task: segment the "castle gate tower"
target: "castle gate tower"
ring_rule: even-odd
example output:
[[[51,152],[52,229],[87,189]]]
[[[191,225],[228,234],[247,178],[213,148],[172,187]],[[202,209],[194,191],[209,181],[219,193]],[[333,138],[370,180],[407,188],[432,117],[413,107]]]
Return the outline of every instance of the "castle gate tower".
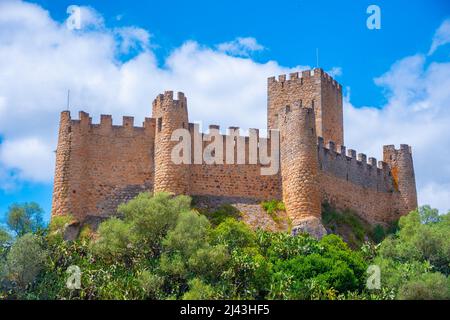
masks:
[[[342,86],[338,83],[320,68],[290,74],[290,79],[286,79],[286,75],[279,76],[277,81],[274,76],[268,79],[268,117],[267,119],[268,129],[277,129],[277,118],[281,110],[287,106],[292,106],[294,102],[298,102],[302,106],[313,107],[315,114],[315,123],[317,135],[323,137],[325,142],[334,141],[336,145],[344,145],[343,122]]]
[[[171,137],[174,130],[182,128],[188,129],[188,122],[187,101],[183,93],[179,92],[176,100],[173,100],[173,91],[167,91],[163,94],[159,94],[153,102],[153,108],[152,113],[154,118],[156,118],[155,139],[155,167],[154,192],[159,192],[163,191],[178,194],[188,194],[189,180],[189,165],[185,164],[174,164],[171,158],[172,149],[179,141],[171,141]]]

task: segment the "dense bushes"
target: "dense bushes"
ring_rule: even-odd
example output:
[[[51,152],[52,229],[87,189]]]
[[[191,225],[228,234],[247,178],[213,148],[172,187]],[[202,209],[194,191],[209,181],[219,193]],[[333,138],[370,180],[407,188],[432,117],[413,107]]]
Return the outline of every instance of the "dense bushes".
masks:
[[[450,214],[440,215],[428,206],[424,206],[399,220],[399,231],[395,236],[385,239],[381,244],[378,250],[378,256],[374,259],[374,263],[381,266],[383,273],[383,283],[385,287],[389,287],[398,292],[398,298],[422,299],[450,299],[450,282],[448,277],[450,273]]]
[[[144,193],[118,208],[120,218],[111,218],[102,223],[94,235],[87,230],[74,242],[63,241],[64,228],[72,219],[68,217],[54,218],[48,229],[22,235],[13,242],[8,232],[0,232],[0,274],[2,278],[0,297],[32,299],[392,299],[449,299],[449,282],[450,244],[448,238],[450,227],[450,215],[440,216],[428,206],[401,219],[398,233],[390,236],[379,245],[366,243],[361,249],[353,250],[337,235],[327,235],[319,241],[305,235],[294,236],[279,232],[253,231],[226,208],[218,214],[206,216],[190,209],[190,198],[182,196],[175,197],[162,193],[152,196]],[[375,263],[381,267],[381,288],[377,290],[366,290],[367,266]],[[66,284],[70,265],[81,268],[81,289],[69,289]]]

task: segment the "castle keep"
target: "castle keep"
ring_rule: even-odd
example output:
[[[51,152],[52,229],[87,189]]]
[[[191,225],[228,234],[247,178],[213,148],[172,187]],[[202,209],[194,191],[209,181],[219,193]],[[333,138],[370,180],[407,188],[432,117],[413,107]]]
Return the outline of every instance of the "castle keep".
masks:
[[[392,145],[383,147],[383,162],[344,147],[342,86],[321,69],[268,78],[268,129],[278,129],[280,134],[279,170],[274,175],[261,175],[261,170],[266,164],[262,158],[250,159],[251,139],[258,139],[257,148],[268,148],[265,144],[269,140],[260,138],[257,129],[250,129],[251,135],[236,140],[233,144],[225,143],[226,135],[219,136],[223,141],[224,154],[232,148],[236,161],[232,164],[208,164],[204,161],[194,161],[190,164],[175,164],[171,159],[172,150],[178,142],[170,140],[174,129],[185,128],[193,134],[200,134],[201,148],[208,148],[207,139],[211,132],[219,130],[219,126],[211,125],[209,133],[197,133],[194,124],[189,123],[187,101],[182,92],[175,99],[171,90],[159,95],[153,102],[151,118],[146,118],[142,126],[136,128],[132,117],[123,117],[123,124],[119,126],[113,125],[111,115],[101,115],[100,124],[93,124],[89,115],[81,111],[77,120],[72,119],[69,111],[63,111],[61,115],[56,160],[52,215],[71,214],[81,222],[90,217],[107,217],[114,213],[118,205],[132,198],[142,191],[156,192],[161,191],[227,200],[242,199],[258,203],[264,200],[278,199],[283,200],[294,231],[301,230],[320,235],[324,231],[320,221],[322,203],[327,202],[338,209],[352,209],[368,222],[384,224],[418,207],[411,147],[402,144],[398,150]],[[240,140],[245,145],[245,159],[239,158],[235,151]],[[193,138],[192,147],[196,144]]]

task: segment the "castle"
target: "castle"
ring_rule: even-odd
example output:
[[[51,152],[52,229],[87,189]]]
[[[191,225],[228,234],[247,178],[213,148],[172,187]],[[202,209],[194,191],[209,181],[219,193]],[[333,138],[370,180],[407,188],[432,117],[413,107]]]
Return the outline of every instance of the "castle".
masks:
[[[338,209],[351,209],[372,224],[385,224],[417,208],[416,186],[411,149],[408,145],[402,145],[397,150],[393,145],[383,146],[383,161],[378,162],[344,146],[342,86],[321,69],[317,69],[268,78],[267,128],[279,130],[280,142],[279,158],[280,170],[271,175],[261,175],[260,169],[265,166],[263,159],[249,160],[251,140],[256,137],[259,149],[272,138],[261,139],[257,129],[250,129],[251,135],[241,138],[245,145],[245,158],[232,164],[208,164],[203,161],[190,164],[175,164],[171,159],[171,151],[177,143],[170,138],[175,129],[184,128],[195,134],[195,125],[189,122],[186,96],[179,92],[175,100],[171,90],[157,96],[152,105],[152,118],[146,118],[141,127],[135,127],[133,117],[123,117],[123,124],[119,126],[113,125],[111,115],[101,115],[100,124],[93,124],[89,114],[80,111],[78,120],[71,119],[70,111],[61,112],[52,208],[52,216],[71,214],[80,222],[90,217],[107,217],[114,213],[118,205],[145,191],[155,192],[162,191],[180,194],[228,199],[243,198],[258,202],[274,199],[283,200],[294,232],[303,231],[319,236],[325,232],[321,222],[321,204],[326,202]],[[235,154],[237,143],[229,144],[223,143],[224,149],[229,148]],[[199,133],[205,139],[219,126],[210,125],[210,133]],[[226,140],[226,135],[219,135],[219,139]],[[207,143],[203,142],[200,147],[206,149]]]

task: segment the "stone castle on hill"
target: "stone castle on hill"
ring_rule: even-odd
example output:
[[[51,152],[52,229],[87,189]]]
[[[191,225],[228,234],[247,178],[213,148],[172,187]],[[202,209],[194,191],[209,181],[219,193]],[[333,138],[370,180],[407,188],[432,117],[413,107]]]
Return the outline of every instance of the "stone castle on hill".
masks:
[[[277,129],[280,137],[279,163],[281,168],[274,175],[261,175],[262,159],[252,162],[248,158],[251,136],[243,137],[247,157],[238,164],[208,164],[204,162],[191,164],[175,164],[171,159],[171,152],[177,142],[170,139],[174,129],[184,128],[193,133],[195,125],[189,122],[186,96],[180,92],[175,100],[171,90],[157,96],[152,105],[152,118],[146,118],[142,126],[136,128],[132,117],[123,117],[123,124],[119,126],[113,125],[111,115],[101,115],[100,124],[93,124],[88,113],[80,112],[78,120],[72,119],[69,111],[63,111],[61,115],[58,140],[52,209],[52,216],[71,214],[80,222],[92,217],[107,217],[115,213],[117,206],[146,190],[152,192],[165,191],[177,194],[186,194],[225,202],[239,199],[256,203],[266,200],[277,199],[283,201],[294,231],[306,231],[320,236],[325,231],[321,223],[321,204],[326,202],[338,209],[351,209],[368,222],[385,224],[417,208],[416,188],[411,147],[402,144],[398,150],[393,145],[383,146],[383,162],[344,147],[342,86],[320,68],[314,70],[268,78],[267,129]],[[236,144],[224,145],[224,150],[231,147],[235,153]],[[249,129],[258,140],[258,129]],[[257,148],[261,148],[264,140],[260,139]],[[210,130],[217,130],[219,126],[211,125]],[[206,148],[207,143],[202,143],[200,148]],[[226,135],[220,135],[220,139],[226,139]]]

